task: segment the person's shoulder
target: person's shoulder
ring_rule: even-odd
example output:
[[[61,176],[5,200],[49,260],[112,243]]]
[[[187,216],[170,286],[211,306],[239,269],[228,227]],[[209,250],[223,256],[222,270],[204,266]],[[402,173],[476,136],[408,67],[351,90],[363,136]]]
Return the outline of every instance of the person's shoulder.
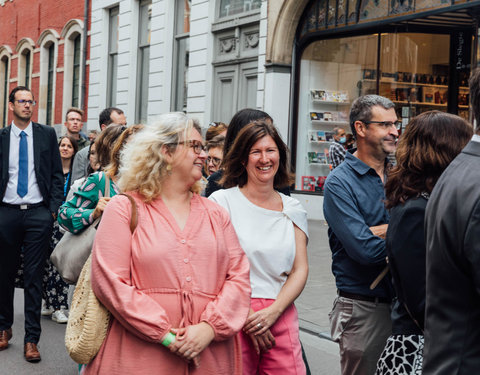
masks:
[[[32,122],[32,126],[34,129],[38,129],[46,132],[52,134],[54,134],[56,139],[57,139],[57,136],[55,130],[52,126],[49,126],[34,122]]]
[[[229,219],[229,214],[227,210],[223,207],[223,205],[216,200],[196,195],[196,196],[199,201],[209,214],[215,216],[219,217],[223,222],[225,219]],[[224,190],[220,190],[217,192],[221,192]],[[214,194],[217,193],[216,191]]]

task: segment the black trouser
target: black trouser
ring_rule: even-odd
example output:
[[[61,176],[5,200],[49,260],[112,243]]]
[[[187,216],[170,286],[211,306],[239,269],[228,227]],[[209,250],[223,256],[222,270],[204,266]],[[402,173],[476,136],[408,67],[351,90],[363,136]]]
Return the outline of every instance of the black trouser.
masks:
[[[23,250],[24,256],[24,294],[25,306],[24,310],[25,320],[25,342],[38,343],[41,331],[40,320],[41,316],[42,280],[50,237],[52,229],[53,218],[48,208],[43,205],[25,210],[3,206],[0,202],[0,330],[5,330],[11,327],[13,322],[14,280],[19,264],[21,251]]]

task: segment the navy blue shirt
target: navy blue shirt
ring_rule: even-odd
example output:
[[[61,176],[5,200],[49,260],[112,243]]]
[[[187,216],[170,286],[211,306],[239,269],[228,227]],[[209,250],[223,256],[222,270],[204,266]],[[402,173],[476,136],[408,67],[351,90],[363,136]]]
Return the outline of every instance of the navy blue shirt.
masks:
[[[389,216],[384,204],[385,198],[384,186],[376,171],[356,157],[347,152],[344,162],[332,171],[325,182],[324,195],[324,215],[329,227],[328,233],[330,246],[332,253],[332,270],[336,280],[336,286],[341,291],[375,297],[392,298],[393,290],[389,277],[385,277],[382,281],[374,290],[370,290],[370,285],[386,266],[386,256],[385,241],[372,233],[369,227],[389,223]]]

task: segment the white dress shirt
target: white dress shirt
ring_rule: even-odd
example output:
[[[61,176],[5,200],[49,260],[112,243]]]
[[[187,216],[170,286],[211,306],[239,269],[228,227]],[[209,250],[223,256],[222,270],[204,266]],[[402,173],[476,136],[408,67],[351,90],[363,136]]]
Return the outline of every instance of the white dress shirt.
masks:
[[[18,205],[19,204],[34,204],[44,201],[38,186],[34,168],[33,132],[32,123],[31,121],[26,129],[22,130],[27,134],[28,158],[28,193],[22,198],[17,194],[17,190],[19,166],[19,146],[21,129],[20,129],[12,122],[10,137],[9,162],[9,166],[8,170],[9,176],[8,182],[3,201],[5,203]]]
[[[307,213],[301,205],[298,200],[280,193],[283,205],[283,211],[269,210],[255,205],[245,197],[237,186],[229,189],[219,190],[213,193],[209,198],[224,207],[229,213],[240,243],[250,262],[250,279],[252,290],[251,298],[257,298],[276,299],[292,268],[296,253],[296,248],[294,228],[295,223],[308,237],[307,228]]]

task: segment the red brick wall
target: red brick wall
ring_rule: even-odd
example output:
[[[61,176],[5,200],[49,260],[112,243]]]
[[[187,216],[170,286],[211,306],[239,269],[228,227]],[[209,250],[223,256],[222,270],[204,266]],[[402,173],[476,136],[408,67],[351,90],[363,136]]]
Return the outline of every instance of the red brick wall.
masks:
[[[53,29],[60,35],[65,25],[72,19],[84,20],[84,0],[44,0],[38,1],[24,0],[5,1],[4,7],[0,7],[0,47],[5,46],[10,47],[13,53],[13,57],[17,56],[16,48],[19,41],[27,37],[34,41],[36,50],[40,47],[37,43],[42,32],[48,29]],[[62,113],[63,103],[63,72],[56,72],[54,124],[63,123]],[[33,67],[31,83],[31,88],[38,102],[39,97],[40,51],[36,51],[33,55]],[[64,45],[60,44],[58,48],[57,62],[56,69],[64,67]],[[16,79],[18,74],[18,58],[11,58],[10,79]],[[87,118],[88,89],[87,88],[84,99],[85,121]],[[90,37],[87,37],[87,61],[89,57]],[[38,106],[32,118],[33,122],[38,120]],[[86,87],[88,88],[89,68],[87,64]],[[17,86],[17,82],[10,82],[10,90]],[[89,16],[88,30],[90,30],[90,18]],[[11,114],[9,114],[9,123],[11,120]]]

